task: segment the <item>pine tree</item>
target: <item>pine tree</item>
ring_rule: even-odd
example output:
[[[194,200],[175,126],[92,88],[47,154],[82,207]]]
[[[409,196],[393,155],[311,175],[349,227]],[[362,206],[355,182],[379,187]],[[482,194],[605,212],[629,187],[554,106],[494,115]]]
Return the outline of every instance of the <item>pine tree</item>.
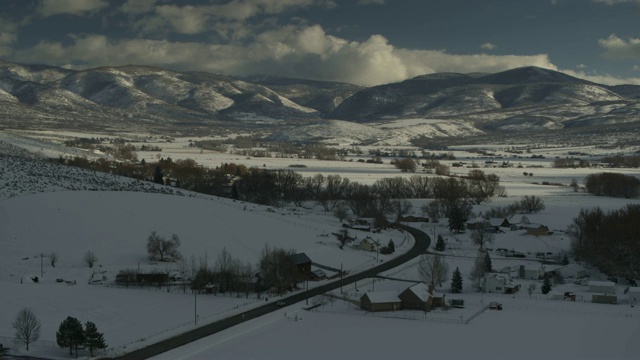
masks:
[[[76,359],[78,347],[84,343],[84,332],[83,327],[80,321],[74,317],[68,316],[60,325],[56,335],[57,344],[62,348],[66,348],[68,347],[70,351],[70,355],[73,355],[73,350],[75,347],[76,353]]]
[[[488,252],[485,252],[484,259],[485,272],[493,272],[492,263],[490,256]]]
[[[567,255],[565,254],[562,260],[562,265],[567,265],[569,264],[569,260]]]
[[[445,243],[443,238],[442,235],[439,234],[435,245],[435,250],[441,252],[445,250]]]
[[[458,267],[457,266],[455,270],[453,273],[451,285],[451,292],[454,293],[461,293],[462,291],[462,285],[463,279]]]
[[[545,277],[543,284],[541,288],[541,292],[544,294],[548,294],[551,290],[551,283],[549,277]]]
[[[451,232],[455,232],[459,233],[464,231],[465,221],[464,216],[462,212],[458,206],[454,206],[451,210],[449,214],[448,223],[449,229]]]
[[[84,344],[89,350],[92,357],[94,356],[93,352],[95,348],[99,350],[107,348],[107,346],[104,340],[103,333],[98,332],[96,325],[92,322],[88,321],[85,325],[84,336]]]
[[[391,253],[395,252],[395,245],[392,239],[390,239],[388,244],[387,246],[389,249]]]
[[[154,183],[160,184],[164,184],[164,175],[160,167],[161,166],[156,166],[155,169],[153,179]]]

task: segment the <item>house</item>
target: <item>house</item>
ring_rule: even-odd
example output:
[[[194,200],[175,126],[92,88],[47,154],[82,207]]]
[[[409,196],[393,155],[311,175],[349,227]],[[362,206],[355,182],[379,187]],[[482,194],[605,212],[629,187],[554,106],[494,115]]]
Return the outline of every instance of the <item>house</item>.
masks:
[[[511,225],[509,221],[505,218],[490,218],[489,221],[490,226],[496,230],[494,231],[500,231],[502,227],[503,228],[510,228]]]
[[[551,234],[548,227],[544,225],[537,225],[539,226],[526,227],[527,235],[540,236],[545,236]]]
[[[311,266],[312,262],[310,258],[304,253],[296,253],[298,254],[291,255],[290,258],[298,273],[304,275],[308,275],[311,271]]]
[[[490,227],[491,225],[489,221],[481,217],[475,217],[477,218],[470,219],[466,224],[467,229],[471,230],[482,229],[486,229]]]
[[[398,297],[396,292],[368,292],[363,295],[360,299],[360,304],[361,308],[367,311],[373,312],[388,311],[395,311],[401,309],[401,301]]]
[[[520,265],[518,271],[518,277],[522,279],[525,279],[536,280],[540,279],[544,276],[545,272],[542,266],[540,266],[528,267],[524,265]]]
[[[519,285],[511,282],[511,276],[507,273],[486,273],[484,278],[483,287],[483,291],[489,293],[500,293],[511,294],[517,292],[519,289]]]
[[[614,283],[610,281],[589,281],[588,284],[589,288],[589,292],[596,292],[608,294],[615,294],[615,283]]]
[[[520,218],[517,217],[520,215],[515,215],[510,219],[510,223],[512,227],[514,226],[520,229],[524,229],[530,225],[531,225],[529,218],[525,215],[520,216]]]
[[[358,219],[354,220],[351,226],[352,229],[364,231],[371,231],[372,228],[375,228],[375,219],[373,218],[356,218]]]
[[[378,243],[369,236],[367,236],[358,243],[353,246],[356,250],[357,249],[365,251],[376,251],[377,244],[376,246],[376,243]]]
[[[576,279],[586,277],[587,273],[585,268],[580,265],[575,263],[569,264],[556,269],[556,273],[560,275],[565,278],[572,278]]]
[[[445,304],[445,294],[440,295],[436,293],[431,285],[427,285],[422,282],[411,286],[398,295],[401,301],[402,309],[410,309],[428,311],[436,307],[443,307]]]

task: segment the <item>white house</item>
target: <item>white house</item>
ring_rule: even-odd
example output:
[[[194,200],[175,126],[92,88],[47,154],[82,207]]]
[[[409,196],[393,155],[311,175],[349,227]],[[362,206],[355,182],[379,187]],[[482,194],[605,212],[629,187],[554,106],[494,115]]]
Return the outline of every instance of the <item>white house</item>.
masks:
[[[359,242],[353,246],[355,248],[360,250],[369,251],[375,251],[376,249],[376,242],[369,236],[367,236]]]
[[[580,265],[575,263],[569,264],[556,269],[556,272],[565,278],[574,278],[576,279],[586,277],[587,273],[585,268]]]
[[[518,291],[520,285],[513,284],[511,281],[511,276],[507,273],[486,273],[484,278],[483,287],[483,291],[489,293],[514,293]]]
[[[589,288],[589,292],[595,292],[609,294],[615,294],[616,290],[615,289],[615,283],[614,283],[610,281],[589,281],[588,284]]]

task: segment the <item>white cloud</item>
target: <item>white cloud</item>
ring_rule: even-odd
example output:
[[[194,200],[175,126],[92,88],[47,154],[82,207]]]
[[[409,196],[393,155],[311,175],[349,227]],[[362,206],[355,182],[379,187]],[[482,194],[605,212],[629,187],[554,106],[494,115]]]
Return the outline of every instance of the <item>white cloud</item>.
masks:
[[[640,59],[640,38],[629,38],[625,40],[612,33],[607,39],[601,39],[598,41],[599,45],[605,49],[604,56],[613,59]]]
[[[57,64],[67,64],[72,63],[87,66],[138,64],[165,66],[181,69],[200,70],[233,74],[261,73],[304,78],[349,82],[364,85],[373,85],[399,81],[419,75],[436,72],[495,72],[523,66],[537,66],[556,70],[546,54],[520,56],[516,55],[497,56],[484,54],[458,55],[439,50],[418,50],[394,48],[382,35],[375,35],[362,42],[350,41],[326,34],[320,26],[298,28],[291,26],[259,34],[254,42],[243,46],[231,44],[224,45],[195,42],[174,42],[163,40],[129,39],[113,40],[101,35],[71,36],[72,43],[66,46],[59,42],[42,42],[31,48],[17,51],[14,56],[16,61],[35,62],[44,59]]]
[[[385,0],[358,0],[358,4],[363,5],[373,5],[371,4],[378,5],[383,5],[385,2]]]
[[[11,46],[16,42],[17,38],[17,26],[15,22],[8,18],[0,14],[0,56],[5,56],[9,55],[12,51]]]
[[[617,77],[607,74],[588,74],[583,71],[563,70],[559,70],[568,75],[572,76],[596,83],[600,84],[611,85],[620,85],[627,84],[640,85],[640,78],[621,78]]]
[[[579,64],[575,66],[580,69],[584,69],[588,67],[587,65],[583,64]]]
[[[129,14],[137,14],[149,12],[153,11],[155,4],[156,0],[127,0],[125,4],[123,4],[121,8],[122,12]]]
[[[495,44],[487,42],[487,43],[482,44],[480,47],[483,49],[489,50],[493,50],[497,48],[497,46]]]
[[[97,11],[110,5],[106,0],[42,0],[42,2],[38,4],[37,12],[44,17],[60,14],[68,14],[79,15],[83,13]]]

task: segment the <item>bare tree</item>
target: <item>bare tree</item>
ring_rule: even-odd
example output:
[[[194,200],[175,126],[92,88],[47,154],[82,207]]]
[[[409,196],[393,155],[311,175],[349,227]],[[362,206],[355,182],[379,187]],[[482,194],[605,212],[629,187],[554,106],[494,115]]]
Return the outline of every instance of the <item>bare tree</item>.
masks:
[[[533,213],[541,211],[545,209],[545,205],[542,198],[534,195],[525,195],[520,202],[520,206],[522,210],[528,213]]]
[[[474,244],[479,246],[480,250],[483,250],[485,245],[491,244],[494,240],[494,234],[490,232],[486,228],[477,228],[473,230],[471,234],[471,238]]]
[[[150,258],[153,259],[159,257],[159,261],[165,261],[176,260],[180,259],[181,255],[178,249],[181,243],[179,237],[175,234],[168,240],[161,236],[157,234],[154,230],[149,236],[147,242],[147,250]]]
[[[52,251],[49,256],[51,266],[54,268],[58,260],[58,254],[54,251]]]
[[[435,287],[436,282],[440,287],[442,284],[448,277],[448,265],[445,261],[444,258],[439,255],[424,255],[419,262],[418,265],[419,274],[425,282]]]
[[[342,222],[348,215],[348,207],[344,202],[340,202],[334,209],[334,215]]]
[[[478,254],[474,262],[474,267],[473,267],[469,277],[477,291],[481,291],[485,274],[486,274],[486,265],[484,253],[482,251],[478,251]]]
[[[432,219],[436,223],[445,216],[445,206],[441,200],[434,200],[426,204],[421,207],[422,212]]]
[[[84,255],[84,259],[85,263],[90,267],[88,268],[92,268],[97,260],[98,260],[97,257],[93,251],[89,250],[87,251],[86,251]]]
[[[23,308],[17,315],[15,320],[12,324],[12,326],[15,331],[15,340],[25,345],[27,352],[29,349],[29,345],[39,339],[41,326],[40,322],[32,311],[28,308]]]

